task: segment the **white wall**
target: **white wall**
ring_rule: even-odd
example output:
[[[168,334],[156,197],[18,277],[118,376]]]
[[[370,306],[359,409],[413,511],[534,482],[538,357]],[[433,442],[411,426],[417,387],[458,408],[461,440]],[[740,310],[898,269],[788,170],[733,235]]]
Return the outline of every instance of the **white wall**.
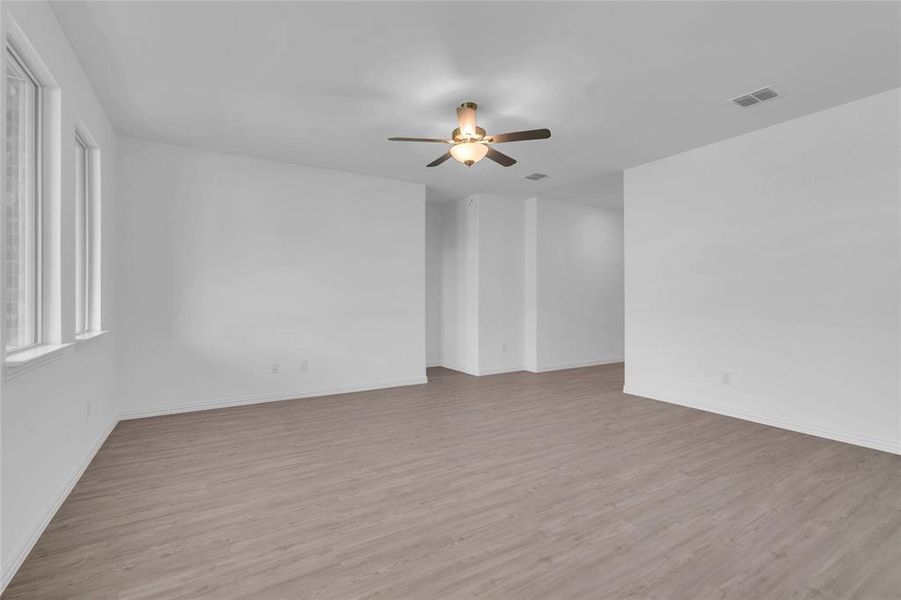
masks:
[[[534,248],[529,255],[528,271],[534,269],[533,299],[527,300],[526,304],[533,306],[536,370],[541,371],[623,361],[624,347],[623,212],[593,206],[540,198],[529,205],[534,212]]]
[[[475,375],[494,373],[521,369],[523,362],[523,201],[487,194],[478,194],[468,198],[436,206],[440,214],[441,259],[439,266],[441,282],[440,331],[441,351],[435,362],[446,367]]]
[[[523,260],[523,369],[538,373],[538,315],[537,238],[538,198],[528,198],[524,202],[523,231],[524,229]]]
[[[899,452],[899,267],[899,90],[894,90],[628,170],[626,174],[626,391],[868,446]]]
[[[524,335],[524,253],[524,201],[490,194],[478,194],[479,242],[479,265],[478,269],[479,285],[479,375],[523,369]]]
[[[122,314],[120,356],[122,415],[137,416],[256,401],[425,382],[425,202],[423,186],[370,177],[190,149],[120,137],[119,213],[121,300],[129,309]],[[280,373],[270,372],[277,361]]]
[[[440,205],[430,203],[425,206],[426,229],[425,238],[426,245],[425,249],[426,321],[426,361],[428,366],[438,366],[441,362],[441,291],[442,229],[442,210]]]
[[[86,127],[100,148],[101,174],[101,268],[102,328],[113,330],[109,334],[69,346],[57,359],[2,382],[2,407],[0,483],[0,562],[3,568],[0,589],[5,586],[116,421],[116,342],[119,336],[114,281],[115,239],[115,210],[116,136],[48,3],[3,2],[3,34],[11,34],[27,58],[52,87],[46,90],[48,117],[45,139],[45,259],[47,267],[48,338],[57,344],[74,342],[75,316],[74,134],[77,121]]]
[[[476,196],[441,205],[441,325],[440,329],[441,351],[441,364],[449,368],[478,375],[479,361],[479,265],[479,213],[478,200]]]
[[[536,198],[524,200],[489,194],[478,194],[467,199],[440,206],[442,247],[441,274],[441,365],[476,375],[524,369],[540,371],[621,361],[623,357],[623,212],[586,205]]]

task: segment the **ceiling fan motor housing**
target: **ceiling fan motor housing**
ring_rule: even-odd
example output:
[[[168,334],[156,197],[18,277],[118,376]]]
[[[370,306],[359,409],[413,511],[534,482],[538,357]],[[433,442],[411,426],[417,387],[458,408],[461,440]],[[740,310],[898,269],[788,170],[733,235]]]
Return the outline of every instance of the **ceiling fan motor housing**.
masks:
[[[469,138],[463,135],[459,127],[454,129],[452,133],[452,138],[454,142],[459,143],[469,141],[477,141],[483,139],[486,135],[486,130],[482,128],[477,126],[475,129],[475,137]]]

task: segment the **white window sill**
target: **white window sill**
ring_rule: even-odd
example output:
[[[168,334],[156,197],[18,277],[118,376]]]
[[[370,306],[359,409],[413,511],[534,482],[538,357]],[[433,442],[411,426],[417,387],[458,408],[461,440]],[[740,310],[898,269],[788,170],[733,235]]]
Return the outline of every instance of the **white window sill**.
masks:
[[[42,345],[13,353],[6,356],[6,379],[12,379],[24,373],[55,360],[61,357],[65,350],[73,345],[72,343],[64,343],[66,344],[46,345]]]
[[[100,330],[96,331],[91,331],[76,335],[75,338],[76,342],[81,342],[91,340],[102,336],[110,332],[108,330]]]

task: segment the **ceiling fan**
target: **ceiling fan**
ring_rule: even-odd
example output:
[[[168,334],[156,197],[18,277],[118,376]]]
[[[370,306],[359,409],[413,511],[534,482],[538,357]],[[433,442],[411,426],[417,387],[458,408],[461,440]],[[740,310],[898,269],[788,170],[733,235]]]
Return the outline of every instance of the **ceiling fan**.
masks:
[[[552,135],[549,129],[539,129],[491,135],[487,135],[484,129],[476,126],[476,113],[478,106],[473,102],[465,102],[456,109],[459,126],[452,133],[452,139],[403,137],[395,137],[387,138],[391,141],[426,142],[451,144],[450,150],[426,166],[435,167],[452,158],[469,167],[486,157],[505,167],[515,164],[516,160],[492,148],[490,144],[530,140],[547,139]]]

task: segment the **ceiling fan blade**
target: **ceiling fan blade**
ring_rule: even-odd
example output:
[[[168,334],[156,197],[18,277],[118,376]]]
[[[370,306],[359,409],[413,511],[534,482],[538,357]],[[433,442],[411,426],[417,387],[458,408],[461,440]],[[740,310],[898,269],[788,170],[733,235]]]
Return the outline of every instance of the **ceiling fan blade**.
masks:
[[[439,165],[448,160],[451,156],[450,152],[446,152],[446,153],[442,155],[427,165],[427,167],[434,167]]]
[[[516,160],[488,146],[488,151],[486,157],[505,167],[511,166],[517,162]]]
[[[405,137],[392,137],[387,139],[390,141],[419,142],[423,142],[442,143],[446,144],[449,143],[448,140],[436,138],[427,138]]]
[[[551,138],[551,134],[550,130],[545,128],[546,129],[539,129],[499,134],[489,136],[489,143],[499,143],[521,141],[543,139]]]

